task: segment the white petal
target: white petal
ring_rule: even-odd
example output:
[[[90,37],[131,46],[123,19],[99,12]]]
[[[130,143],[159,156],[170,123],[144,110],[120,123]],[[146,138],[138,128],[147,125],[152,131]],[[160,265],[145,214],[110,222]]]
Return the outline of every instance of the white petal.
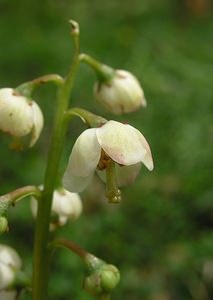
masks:
[[[119,115],[120,114],[132,112],[136,110],[141,106],[145,106],[146,103],[143,90],[139,82],[135,76],[129,72],[122,70],[116,70],[115,76],[109,83],[105,84],[96,83],[94,90],[97,100],[107,108],[111,112]]]
[[[0,289],[1,289],[8,286],[13,280],[15,276],[16,271],[21,268],[22,263],[20,258],[17,252],[12,248],[8,246],[1,244],[0,247]]]
[[[66,170],[63,178],[63,186],[69,191],[74,193],[78,193],[83,191],[91,182],[93,177],[94,172],[87,176],[86,177],[76,176],[72,173],[70,168],[66,168],[68,169]]]
[[[36,142],[39,137],[42,130],[44,121],[43,120],[43,115],[40,108],[37,104],[36,102],[32,102],[32,104],[31,108],[33,112],[33,122],[32,135],[30,143],[30,145],[28,146],[32,147]]]
[[[96,135],[96,130],[97,129],[93,128],[92,129],[88,129],[86,130],[79,136],[74,145],[70,156],[68,165],[66,173],[67,172],[72,172],[73,175],[83,177],[90,176],[94,171],[100,159],[101,152],[101,148],[98,142]]]
[[[145,139],[139,131],[133,127],[129,125],[114,121],[111,120],[101,127],[97,129],[96,133],[99,143],[105,152],[116,162],[122,165],[130,165],[135,164],[139,162],[144,162],[144,159],[147,153],[147,142],[144,144]]]
[[[120,187],[125,186],[132,183],[135,180],[139,173],[141,168],[141,163],[139,163],[129,166],[122,166],[116,165],[116,174],[119,188]]]
[[[2,265],[0,268],[0,289],[3,289],[7,287],[13,282],[15,275],[14,271],[13,271],[12,267],[11,267],[7,265]]]
[[[20,256],[18,254],[14,249],[8,246],[1,244],[0,245],[0,265],[1,263],[6,264],[12,266],[15,268],[21,268],[22,263],[21,260]]]
[[[148,169],[148,170],[152,171],[154,167],[154,165],[151,151],[148,143],[144,136],[136,129],[135,129],[141,142],[143,145],[144,149],[146,149],[146,151],[145,155],[141,161]]]
[[[75,219],[81,214],[82,210],[82,204],[80,196],[76,193],[72,193],[66,190],[61,190],[63,191],[55,191],[54,194],[53,202],[52,206],[52,210],[58,214],[59,214],[60,220],[61,220],[65,219],[63,217],[69,218],[74,220]]]
[[[32,129],[33,125],[33,114],[31,108],[31,103],[27,101],[25,97],[16,93],[13,89],[9,88],[0,89],[0,130],[7,132],[12,135],[20,137],[29,134]]]

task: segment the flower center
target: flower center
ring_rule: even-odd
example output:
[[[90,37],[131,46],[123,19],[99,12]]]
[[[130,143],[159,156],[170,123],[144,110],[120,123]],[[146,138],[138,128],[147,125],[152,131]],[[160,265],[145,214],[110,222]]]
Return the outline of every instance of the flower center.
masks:
[[[101,156],[99,162],[97,166],[97,169],[102,171],[106,169],[111,159],[105,152],[102,148],[101,150]]]

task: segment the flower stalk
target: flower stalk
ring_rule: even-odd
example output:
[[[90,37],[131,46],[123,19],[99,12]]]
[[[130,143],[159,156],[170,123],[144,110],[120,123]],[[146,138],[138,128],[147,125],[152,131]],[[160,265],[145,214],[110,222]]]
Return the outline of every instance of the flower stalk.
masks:
[[[53,83],[57,85],[57,86],[61,86],[63,84],[64,80],[60,75],[56,74],[47,74],[49,75],[45,75],[24,83],[15,88],[15,91],[29,98],[30,98],[35,89],[39,86],[48,83]]]
[[[49,229],[50,215],[53,193],[56,182],[59,164],[64,142],[67,124],[65,121],[65,113],[68,108],[70,95],[79,62],[79,48],[77,24],[71,22],[72,28],[71,32],[74,42],[74,53],[70,69],[67,76],[59,89],[53,132],[49,151],[44,183],[44,189],[42,193],[41,200],[38,204],[38,213],[37,217],[35,238],[34,247],[33,272],[32,289],[32,300],[46,300],[48,297],[48,286],[49,258],[49,251],[47,246],[49,241]]]
[[[106,119],[100,116],[94,114],[84,109],[78,108],[79,107],[75,107],[67,111],[66,116],[68,122],[73,116],[77,116],[78,117],[91,128],[95,127],[99,127],[106,123],[107,121]]]
[[[115,170],[115,165],[114,161],[110,160],[107,165],[106,172],[106,195],[108,199],[109,203],[120,203],[122,198],[121,192],[119,188],[118,187],[116,175]]]
[[[97,76],[100,81],[106,83],[111,81],[115,75],[115,71],[110,67],[104,64],[103,64],[92,57],[84,53],[83,53],[79,55],[80,62],[81,61],[87,64],[95,71]]]

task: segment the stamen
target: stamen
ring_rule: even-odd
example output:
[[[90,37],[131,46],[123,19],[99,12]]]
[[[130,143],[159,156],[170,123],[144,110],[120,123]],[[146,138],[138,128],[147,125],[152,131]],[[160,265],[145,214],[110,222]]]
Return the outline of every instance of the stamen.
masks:
[[[109,156],[107,155],[103,149],[101,151],[101,156],[99,162],[97,166],[97,169],[102,171],[106,169],[108,165],[110,160],[111,160]]]

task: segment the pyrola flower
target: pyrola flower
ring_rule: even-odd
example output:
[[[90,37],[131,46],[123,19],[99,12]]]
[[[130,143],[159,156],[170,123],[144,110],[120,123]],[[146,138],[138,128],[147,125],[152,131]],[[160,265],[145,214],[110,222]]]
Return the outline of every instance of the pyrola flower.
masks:
[[[106,109],[115,114],[120,115],[120,114],[133,112],[142,106],[146,106],[146,102],[143,90],[139,82],[135,76],[129,72],[122,70],[115,70],[115,75],[110,81],[104,82],[97,82],[94,89],[95,95],[97,99]]]
[[[80,196],[76,193],[72,193],[64,189],[59,189],[61,190],[55,190],[53,196],[52,208],[51,209],[53,215],[56,214],[58,219],[57,224],[52,223],[51,229],[55,229],[54,225],[58,225],[63,226],[69,219],[74,221],[75,220],[79,217],[82,211],[82,202]],[[31,205],[31,209],[34,217],[36,217],[37,211],[37,203],[36,199],[32,197]]]
[[[35,102],[28,99],[11,88],[2,88],[0,91],[0,130],[1,130],[13,136],[18,137],[22,137],[31,134],[31,139],[29,147],[32,147],[38,139],[40,134],[43,127],[43,116],[41,111],[39,107]]]
[[[63,183],[65,188],[73,192],[80,192],[86,188],[91,182],[95,170],[106,170],[109,161],[113,161],[121,166],[131,166],[136,165],[136,169],[138,169],[137,164],[142,162],[149,170],[153,170],[153,162],[150,148],[144,136],[136,129],[130,125],[111,120],[106,123],[101,127],[97,128],[91,128],[86,130],[79,136],[74,145],[70,156],[68,165],[64,175]]]
[[[8,288],[13,283],[16,273],[16,272],[20,270],[22,265],[21,259],[16,251],[12,248],[8,246],[1,244],[0,245],[0,290]]]

